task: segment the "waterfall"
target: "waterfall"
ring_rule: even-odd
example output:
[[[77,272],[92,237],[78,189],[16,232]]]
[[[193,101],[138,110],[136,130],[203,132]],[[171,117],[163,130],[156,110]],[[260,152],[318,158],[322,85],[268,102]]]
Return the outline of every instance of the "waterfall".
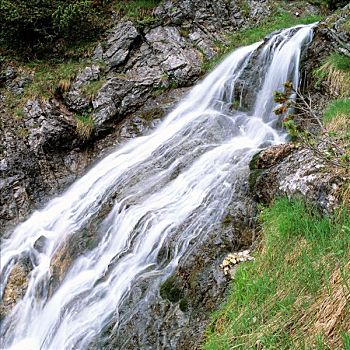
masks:
[[[290,80],[297,86],[299,81],[299,65],[302,49],[312,38],[312,26],[298,26],[272,35],[268,40],[237,49],[189,93],[152,133],[132,140],[112,152],[72,185],[64,194],[51,200],[43,209],[34,213],[28,220],[21,224],[1,243],[1,292],[3,296],[12,268],[25,258],[31,268],[25,294],[1,322],[1,349],[36,350],[87,349],[91,343],[111,321],[118,327],[119,311],[123,309],[123,302],[137,281],[147,278],[157,287],[172,273],[193,242],[206,235],[223,219],[227,206],[235,195],[235,188],[241,180],[247,181],[249,161],[256,152],[266,146],[285,142],[285,134],[275,127],[273,92],[279,89],[285,81]],[[86,244],[66,262],[67,267],[60,267],[59,277],[52,278],[57,259],[70,247],[71,242],[86,235],[93,237],[91,245]],[[237,82],[244,73],[245,83],[255,97],[248,111],[238,107],[233,98],[239,93]],[[258,75],[258,84],[251,86],[248,79]],[[157,289],[150,288],[147,293],[157,293]],[[147,302],[147,294],[139,303]]]

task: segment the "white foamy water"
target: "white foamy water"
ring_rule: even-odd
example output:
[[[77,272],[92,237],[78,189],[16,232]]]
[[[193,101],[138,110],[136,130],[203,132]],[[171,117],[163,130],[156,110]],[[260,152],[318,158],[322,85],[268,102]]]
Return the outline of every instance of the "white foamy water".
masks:
[[[33,268],[29,275],[29,284],[25,295],[1,323],[1,349],[38,350],[85,349],[110,321],[118,322],[118,312],[133,285],[141,278],[148,276],[163,280],[174,270],[191,243],[209,233],[223,218],[225,211],[235,194],[235,186],[247,177],[249,159],[263,146],[284,143],[284,134],[274,128],[275,123],[273,93],[289,79],[297,86],[299,79],[299,64],[302,47],[312,39],[312,26],[299,26],[272,36],[266,44],[261,42],[236,50],[188,94],[152,134],[132,140],[112,153],[97,164],[62,195],[51,200],[43,210],[35,212],[27,221],[17,227],[1,247],[1,295],[12,268],[23,257],[30,259]],[[56,287],[50,289],[53,261],[63,246],[93,222],[98,243],[69,262],[69,268]],[[249,111],[243,112],[235,109],[234,98],[237,93],[236,83],[254,56],[255,62],[250,75],[261,69],[259,83],[254,89],[256,98]],[[157,258],[163,246],[171,246],[171,257],[159,263]],[[44,242],[37,248],[37,241]]]

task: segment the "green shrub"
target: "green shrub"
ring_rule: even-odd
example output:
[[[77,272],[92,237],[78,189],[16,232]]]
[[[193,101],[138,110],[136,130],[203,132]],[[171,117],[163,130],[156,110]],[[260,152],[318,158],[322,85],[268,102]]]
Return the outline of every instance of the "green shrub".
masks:
[[[107,1],[87,0],[0,0],[1,23],[0,36],[0,44],[7,48],[14,49],[27,56],[37,55],[59,46],[60,40],[64,42],[70,42],[80,39],[94,36],[103,26],[101,19],[101,13],[106,7]]]
[[[336,10],[334,9],[340,8],[346,5],[349,2],[346,0],[313,0],[309,2],[311,3],[318,6],[326,6],[331,10]]]

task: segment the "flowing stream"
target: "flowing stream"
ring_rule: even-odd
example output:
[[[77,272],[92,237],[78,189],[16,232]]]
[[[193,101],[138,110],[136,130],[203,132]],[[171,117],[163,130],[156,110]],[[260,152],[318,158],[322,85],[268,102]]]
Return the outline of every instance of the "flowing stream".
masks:
[[[272,35],[268,40],[238,49],[229,56],[210,74],[192,90],[151,134],[131,140],[99,162],[62,195],[51,200],[44,209],[36,212],[25,222],[17,227],[1,246],[1,295],[3,295],[12,269],[22,258],[30,262],[29,282],[24,296],[1,323],[1,349],[36,350],[87,349],[93,341],[111,321],[118,327],[119,311],[123,309],[123,302],[137,281],[145,278],[152,279],[157,286],[171,274],[192,243],[209,233],[224,217],[226,208],[234,196],[238,177],[247,179],[249,161],[257,151],[269,145],[283,143],[286,135],[277,128],[273,92],[281,88],[284,81],[291,80],[297,87],[299,80],[299,63],[303,47],[312,40],[312,26],[298,26]],[[70,259],[57,281],[53,283],[53,265],[57,263],[57,257],[78,234],[93,224],[95,243],[86,247],[74,259]],[[255,97],[248,108],[244,110],[235,96],[240,96],[237,83],[244,74],[244,87]],[[151,288],[149,292],[156,293],[158,289]],[[147,296],[138,302],[147,302]]]

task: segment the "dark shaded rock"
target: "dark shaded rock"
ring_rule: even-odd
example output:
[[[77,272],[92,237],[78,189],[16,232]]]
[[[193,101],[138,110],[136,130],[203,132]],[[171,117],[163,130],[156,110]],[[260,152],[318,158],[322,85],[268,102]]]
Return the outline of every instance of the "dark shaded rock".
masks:
[[[28,131],[28,144],[31,149],[35,151],[38,151],[42,149],[49,150],[63,148],[74,148],[74,142],[67,142],[75,139],[76,123],[72,117],[66,110],[62,111],[60,110],[60,106],[57,104],[46,102],[41,102],[38,100],[28,100],[24,109],[24,124]],[[75,140],[76,145],[79,141]]]

